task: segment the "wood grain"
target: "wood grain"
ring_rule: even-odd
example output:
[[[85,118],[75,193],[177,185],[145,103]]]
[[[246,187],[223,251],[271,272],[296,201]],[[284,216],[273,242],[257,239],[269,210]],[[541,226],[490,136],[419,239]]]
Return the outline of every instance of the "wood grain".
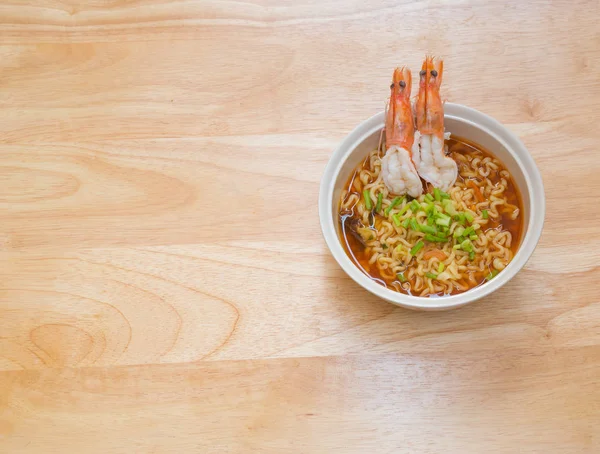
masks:
[[[600,301],[597,275],[600,252],[599,178],[600,47],[599,2],[390,1],[289,1],[284,2],[9,0],[0,9],[0,453],[253,452],[344,453],[383,452],[523,452],[594,453],[600,451]],[[379,301],[352,282],[334,263],[321,237],[316,204],[320,177],[333,148],[357,123],[382,109],[392,67],[405,63],[417,69],[426,50],[445,56],[444,96],[492,115],[522,137],[544,176],[548,213],[541,242],[525,269],[500,291],[476,304],[448,313],[414,313]]]

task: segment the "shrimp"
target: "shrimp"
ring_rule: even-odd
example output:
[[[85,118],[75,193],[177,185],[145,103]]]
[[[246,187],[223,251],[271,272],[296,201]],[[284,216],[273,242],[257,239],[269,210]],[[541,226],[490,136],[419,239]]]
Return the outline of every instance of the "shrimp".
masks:
[[[426,181],[444,191],[448,191],[456,181],[458,174],[457,164],[453,159],[445,155],[444,148],[444,140],[445,136],[443,104],[440,95],[440,88],[442,81],[443,63],[441,59],[427,56],[423,64],[420,73],[419,93],[415,106],[420,147],[420,157],[417,167],[419,175]]]
[[[389,103],[386,109],[386,122],[385,126],[386,144],[386,152],[381,161],[381,172],[385,185],[392,194],[402,195],[406,193],[413,197],[417,197],[423,193],[423,186],[415,165],[413,158],[419,158],[413,154],[414,149],[418,154],[418,143],[415,143],[415,124],[410,101],[411,85],[411,72],[407,67],[396,68],[394,72]]]

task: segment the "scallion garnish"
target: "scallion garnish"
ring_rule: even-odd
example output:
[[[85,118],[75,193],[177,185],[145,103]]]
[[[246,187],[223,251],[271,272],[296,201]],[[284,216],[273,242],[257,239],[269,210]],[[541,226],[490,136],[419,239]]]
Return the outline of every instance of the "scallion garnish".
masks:
[[[444,210],[448,215],[453,216],[457,214],[457,212],[451,200],[447,199],[442,200],[442,204],[444,208]]]
[[[403,273],[397,273],[397,277],[400,282],[403,283],[407,281],[407,280]]]
[[[474,241],[477,240],[478,236],[475,234],[473,234],[469,236],[470,240]]]
[[[474,260],[475,256],[475,252],[474,251],[470,251],[472,252],[469,252],[469,258],[471,261]]]
[[[438,266],[438,273],[442,273],[444,271],[445,267],[444,263],[442,262],[440,262]]]
[[[363,196],[365,201],[365,205],[368,211],[372,209],[372,203],[369,190],[365,189],[363,192]]]
[[[473,247],[471,242],[468,238],[459,244],[464,251],[469,252],[473,251]]]
[[[448,216],[440,213],[435,221],[436,224],[443,226],[449,226],[450,224],[451,218]]]
[[[425,275],[427,277],[431,279],[437,279],[438,276],[435,274],[430,272],[426,272]]]
[[[485,209],[483,210],[482,211],[482,218],[484,219],[488,219],[489,215],[488,217],[488,211],[489,210]]]
[[[424,197],[427,202],[432,202],[434,201],[434,197],[429,193],[427,193]]]
[[[412,248],[410,252],[411,255],[414,256],[424,247],[424,242],[420,240],[412,247]]]
[[[438,188],[434,188],[434,197],[436,201],[440,202],[442,198],[440,190]]]
[[[465,228],[461,226],[457,226],[457,227],[454,232],[453,235],[454,238],[458,238],[464,234]]]
[[[411,210],[414,212],[412,213],[417,213],[421,207],[421,205],[415,200],[414,200],[410,203],[411,206]]]
[[[390,211],[400,203],[405,198],[403,197],[395,197],[392,201],[390,205],[385,209],[384,213],[386,217],[389,215]]]
[[[418,229],[417,223],[415,218],[410,218],[409,223],[411,229],[417,231]]]
[[[488,281],[494,278],[499,272],[499,270],[495,269],[494,269],[486,276],[486,280],[488,280]]]
[[[450,195],[447,193],[443,191],[440,191],[441,197],[443,199],[450,199]]]
[[[405,228],[409,228],[410,218],[408,218],[406,219],[402,222],[402,226]]]
[[[470,223],[472,223],[474,219],[473,215],[469,212],[468,211],[464,213],[466,220]]]
[[[378,214],[381,210],[382,206],[383,193],[381,192],[378,194],[376,208],[375,210]]]
[[[407,203],[398,213],[398,215],[402,216],[403,215],[407,212],[410,207],[410,204]]]
[[[425,237],[426,240],[432,242],[446,242],[448,238],[444,238],[439,236],[428,234],[426,234]]]
[[[392,219],[394,223],[396,226],[400,226],[401,225],[399,217],[400,217],[399,214],[394,214],[392,217]]]
[[[421,232],[430,234],[435,235],[438,233],[436,228],[426,225],[422,224],[418,224],[418,227]]]

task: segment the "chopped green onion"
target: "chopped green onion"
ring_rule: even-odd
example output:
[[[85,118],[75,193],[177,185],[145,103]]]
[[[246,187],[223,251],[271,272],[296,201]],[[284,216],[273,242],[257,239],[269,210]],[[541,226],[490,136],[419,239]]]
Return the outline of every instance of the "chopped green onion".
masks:
[[[398,280],[402,283],[406,282],[407,280],[403,273],[398,273],[397,276]]]
[[[375,211],[378,213],[381,211],[382,205],[383,194],[381,191],[378,195],[376,207]]]
[[[397,214],[396,214],[392,216],[392,219],[395,225],[399,227],[401,225],[400,220]]]
[[[474,251],[470,251],[472,252],[469,252],[469,258],[471,261],[474,260],[475,256],[475,252]]]
[[[460,244],[456,244],[453,246],[453,250],[457,250],[461,248]]]
[[[467,252],[471,252],[473,249],[473,248],[472,244],[469,239],[467,239],[462,242],[461,243],[460,245],[463,250]]]
[[[465,229],[463,234],[462,235],[466,237],[467,237],[474,233],[474,230],[472,226]]]
[[[403,215],[407,212],[410,207],[410,204],[406,204],[398,213],[398,215],[402,216]]]
[[[481,226],[479,224],[475,223],[470,226],[475,230],[477,230],[481,228]]]
[[[434,221],[433,218],[428,218],[427,223],[427,225],[432,226],[434,225]]]
[[[413,230],[417,231],[418,229],[417,223],[415,218],[410,218],[409,224],[412,230]]]
[[[434,222],[438,225],[443,226],[449,226],[450,224],[450,219],[448,218],[439,218]]]
[[[440,191],[440,192],[442,199],[450,199],[450,195],[447,193],[443,191]]]
[[[443,208],[444,206],[444,211],[449,215],[453,216],[457,214],[457,212],[451,200],[445,199],[442,202]]]
[[[365,205],[368,211],[372,209],[372,203],[369,192],[366,188],[363,192],[363,196],[365,201]]]
[[[435,221],[436,224],[444,226],[449,226],[450,224],[451,218],[448,216],[440,213]]]
[[[483,210],[482,211],[482,218],[484,219],[488,219],[488,211],[489,210],[485,209]]]
[[[469,236],[470,240],[474,241],[477,240],[478,237],[477,234],[473,234]]]
[[[448,238],[444,238],[442,237],[429,234],[426,234],[425,237],[426,240],[432,242],[446,242]]]
[[[465,228],[461,226],[458,226],[455,230],[452,237],[457,238],[463,235],[463,233],[465,230]]]
[[[404,228],[408,228],[410,222],[410,218],[405,219],[402,223],[402,225]]]
[[[442,273],[444,271],[445,267],[444,263],[442,262],[440,262],[438,266],[438,273]]]
[[[437,279],[437,275],[433,273],[429,272],[425,273],[425,276],[431,279]]]
[[[473,215],[469,212],[468,211],[464,213],[466,220],[470,223],[472,223],[474,219]]]
[[[429,193],[427,193],[424,198],[428,202],[432,202],[434,201],[434,197]]]
[[[438,188],[434,188],[434,196],[435,200],[439,202],[442,199],[440,190]]]
[[[457,220],[460,224],[464,225],[466,221],[466,219],[465,214],[461,212],[461,213],[458,214],[458,218]]]
[[[427,226],[429,225],[418,224],[418,227],[421,232],[430,234],[435,235],[437,234],[437,230],[435,227]]]
[[[384,213],[386,217],[389,215],[390,211],[400,203],[405,198],[403,197],[395,197],[389,206],[386,208]]]
[[[424,247],[424,242],[420,240],[413,246],[413,247],[410,252],[411,255],[414,256]]]
[[[415,214],[421,207],[421,205],[415,200],[413,200],[410,205],[411,205],[411,209]]]
[[[422,209],[426,211],[429,205],[427,202],[421,202],[420,205]]]
[[[494,278],[499,272],[498,270],[494,269],[486,276],[486,280],[488,280],[488,281]]]

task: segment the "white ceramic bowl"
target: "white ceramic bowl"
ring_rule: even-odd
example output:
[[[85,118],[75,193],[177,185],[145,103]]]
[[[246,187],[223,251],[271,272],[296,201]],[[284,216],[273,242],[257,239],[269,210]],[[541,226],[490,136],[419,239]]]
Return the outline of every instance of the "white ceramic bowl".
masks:
[[[499,158],[508,169],[520,191],[523,205],[524,229],[518,251],[508,266],[491,281],[461,294],[435,298],[411,296],[386,288],[372,280],[359,269],[348,256],[342,247],[338,213],[341,192],[351,173],[372,149],[377,147],[381,130],[384,126],[384,113],[379,113],[360,124],[346,137],[334,152],[326,168],[322,178],[319,197],[319,213],[322,230],[327,244],[334,257],[347,274],[357,283],[367,290],[385,300],[403,307],[420,310],[443,310],[463,306],[484,297],[503,286],[523,267],[534,251],[542,232],[545,213],[545,196],[541,175],[532,157],[523,144],[514,134],[496,120],[474,109],[459,104],[445,103],[445,131],[479,144]]]

